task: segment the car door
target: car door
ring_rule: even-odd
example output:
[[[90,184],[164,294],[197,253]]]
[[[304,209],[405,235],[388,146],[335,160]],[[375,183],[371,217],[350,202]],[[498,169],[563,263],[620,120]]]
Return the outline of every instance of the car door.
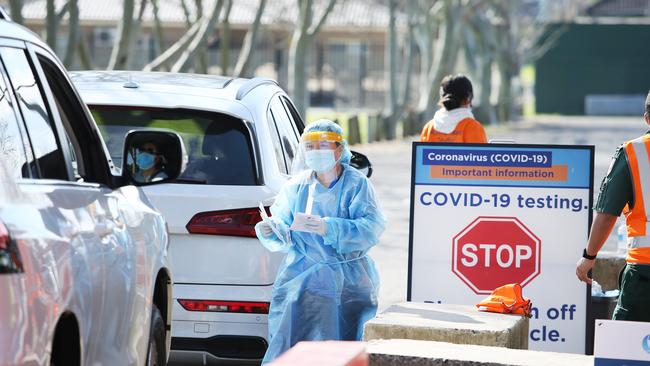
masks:
[[[141,329],[148,326],[153,285],[151,281],[153,257],[146,251],[148,239],[153,243],[160,241],[147,233],[160,232],[152,219],[159,216],[148,207],[141,205],[140,192],[133,186],[114,191],[102,183],[107,178],[102,176],[108,169],[103,142],[96,140],[94,148],[84,147],[90,139],[97,138],[89,127],[93,126],[60,65],[44,50],[35,47],[31,49],[35,65],[40,71],[49,103],[56,106],[54,113],[59,119],[67,144],[70,149],[75,186],[86,189],[89,183],[95,187],[91,212],[96,235],[100,241],[101,265],[105,273],[103,286],[100,290],[104,296],[104,305],[101,317],[93,320],[99,324],[99,333],[93,335],[93,342],[101,344],[96,358],[107,364],[142,364],[149,333],[142,334]],[[136,197],[132,199],[125,198],[124,191],[134,193]]]
[[[58,235],[50,238],[45,248],[37,253],[54,260],[36,259],[36,263],[46,263],[52,267],[39,269],[59,292],[50,296],[63,296],[59,305],[67,308],[60,310],[73,312],[78,319],[86,364],[91,364],[100,359],[101,345],[96,336],[101,335],[104,321],[106,277],[107,270],[103,260],[108,236],[101,226],[101,216],[104,211],[102,199],[104,189],[96,183],[75,182],[71,151],[57,111],[48,87],[44,84],[40,65],[34,61],[33,55],[23,42],[6,43],[0,47],[0,55],[17,104],[17,111],[22,120],[25,133],[25,147],[28,159],[21,169],[25,177],[20,184],[22,190],[31,195],[40,195],[48,198],[51,204],[40,211],[41,218],[46,228]]]

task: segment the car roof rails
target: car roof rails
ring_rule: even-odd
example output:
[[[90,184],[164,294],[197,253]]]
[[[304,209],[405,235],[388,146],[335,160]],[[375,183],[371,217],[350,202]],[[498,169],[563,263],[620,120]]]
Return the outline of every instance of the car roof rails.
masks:
[[[2,5],[0,5],[0,20],[12,21],[11,20],[11,19],[7,12],[4,9]]]
[[[255,88],[262,85],[279,85],[275,80],[267,78],[259,77],[254,78],[250,79],[240,86],[236,94],[236,99],[239,100],[243,99],[247,94]]]

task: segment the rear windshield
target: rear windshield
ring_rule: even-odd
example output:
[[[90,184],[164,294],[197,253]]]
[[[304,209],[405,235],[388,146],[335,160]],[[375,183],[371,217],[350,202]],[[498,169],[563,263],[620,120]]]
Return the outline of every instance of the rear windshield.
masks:
[[[250,135],[242,120],[224,114],[178,109],[168,109],[141,107],[90,106],[91,111],[111,154],[112,158],[117,166],[122,167],[123,142],[127,132],[134,129],[149,128],[163,128],[173,130],[182,136],[189,159],[187,169],[174,183],[222,185],[257,185]]]

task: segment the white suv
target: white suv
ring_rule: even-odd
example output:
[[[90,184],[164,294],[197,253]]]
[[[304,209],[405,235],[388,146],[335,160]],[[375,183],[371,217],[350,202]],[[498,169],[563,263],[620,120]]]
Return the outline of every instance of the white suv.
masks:
[[[120,169],[113,164],[99,132],[88,111],[53,52],[31,32],[11,22],[0,20],[0,365],[54,365],[61,366],[98,365],[165,365],[171,338],[171,274],[168,267],[168,236],[164,219],[151,205],[140,189],[133,185],[128,169]],[[127,151],[146,141],[156,141],[165,157],[168,180],[177,177],[182,170],[184,157],[180,137],[171,131],[135,131],[122,138]]]
[[[165,217],[170,225],[172,270],[174,275],[173,331],[171,360],[213,364],[227,360],[258,365],[266,350],[268,333],[267,316],[272,287],[282,256],[265,250],[255,237],[254,226],[260,220],[258,206],[260,202],[269,207],[285,181],[298,148],[299,138],[304,126],[291,101],[277,83],[268,79],[237,79],[215,76],[160,73],[91,71],[72,73],[72,78],[92,112],[106,140],[114,160],[121,161],[121,141],[125,132],[133,128],[162,127],[174,130],[183,137],[189,156],[187,171],[173,183],[145,187],[146,194]],[[358,153],[354,160],[368,166],[367,159]]]

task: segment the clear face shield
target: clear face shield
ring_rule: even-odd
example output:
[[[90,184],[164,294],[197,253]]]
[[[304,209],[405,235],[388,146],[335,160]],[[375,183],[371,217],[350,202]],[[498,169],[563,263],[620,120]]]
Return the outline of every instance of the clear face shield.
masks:
[[[305,170],[311,170],[322,176],[334,175],[332,180],[336,178],[336,166],[340,161],[342,154],[342,136],[335,132],[326,132],[317,131],[313,132],[305,132],[301,138],[300,147],[291,172],[295,174]]]

